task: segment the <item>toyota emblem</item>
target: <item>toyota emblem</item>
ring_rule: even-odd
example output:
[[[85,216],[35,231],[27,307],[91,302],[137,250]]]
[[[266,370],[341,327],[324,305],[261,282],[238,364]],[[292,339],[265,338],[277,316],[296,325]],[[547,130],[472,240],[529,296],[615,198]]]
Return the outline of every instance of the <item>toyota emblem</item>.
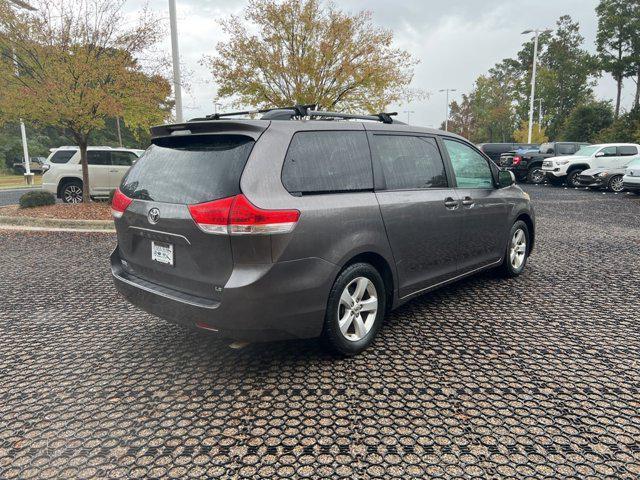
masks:
[[[148,219],[149,223],[153,224],[157,223],[160,217],[160,212],[158,208],[151,208],[148,213]]]

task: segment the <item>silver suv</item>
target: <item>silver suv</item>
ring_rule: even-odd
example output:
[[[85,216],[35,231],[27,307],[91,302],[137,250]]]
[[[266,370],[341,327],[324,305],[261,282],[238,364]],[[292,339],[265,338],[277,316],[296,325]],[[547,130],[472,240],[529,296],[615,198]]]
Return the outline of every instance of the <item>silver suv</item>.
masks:
[[[255,341],[322,336],[332,348],[344,354],[355,354],[370,345],[386,313],[421,294],[482,270],[498,267],[509,277],[521,274],[535,242],[535,219],[528,195],[515,185],[512,172],[501,171],[469,141],[450,133],[406,125],[393,120],[388,114],[357,116],[297,109],[270,111],[259,120],[235,120],[223,115],[152,129],[152,145],[126,175],[111,204],[119,242],[110,259],[116,287],[130,302],[159,317],[238,340]]]

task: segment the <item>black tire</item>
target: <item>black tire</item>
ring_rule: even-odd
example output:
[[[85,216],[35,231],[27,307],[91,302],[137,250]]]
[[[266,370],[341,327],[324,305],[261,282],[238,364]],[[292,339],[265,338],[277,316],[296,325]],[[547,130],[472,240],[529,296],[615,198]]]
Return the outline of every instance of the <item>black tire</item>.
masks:
[[[83,201],[82,196],[82,182],[79,180],[67,180],[62,186],[60,190],[61,198],[64,203],[80,203]]]
[[[540,165],[536,166],[529,167],[527,174],[526,179],[528,183],[535,184],[543,184],[546,179],[546,175],[542,169]]]
[[[501,274],[506,277],[515,277],[520,275],[526,266],[530,249],[530,233],[527,224],[521,220],[515,222],[510,230],[502,264],[500,268]],[[516,266],[512,263],[511,254],[512,243],[515,235],[519,229],[523,232],[525,241],[524,250],[524,255],[522,259],[522,263]]]
[[[381,325],[386,311],[386,291],[383,279],[380,274],[372,265],[365,263],[356,263],[346,267],[337,277],[329,295],[322,336],[324,342],[331,350],[342,355],[349,356],[362,352],[371,344]],[[368,314],[362,309],[366,316],[371,316],[371,320],[367,317],[363,324],[370,324],[369,331],[359,339],[348,339],[346,335],[358,336],[355,318],[349,324],[347,333],[343,334],[340,325],[340,316],[345,317],[349,312],[353,313],[352,309],[347,309],[341,301],[342,294],[351,286],[357,287],[357,279],[362,278],[369,280],[375,289],[377,301],[377,309],[374,315],[370,313]],[[368,289],[364,296],[363,303],[357,302],[354,306],[362,305],[371,298]],[[357,309],[358,317],[362,318],[360,308]],[[348,333],[353,327],[354,333]]]
[[[559,178],[552,175],[548,175],[547,178],[547,179],[551,185],[556,186],[560,186],[564,183],[564,179],[563,177]]]
[[[624,186],[622,182],[623,175],[613,175],[609,180],[607,186],[610,191],[614,192],[619,193],[624,191]]]
[[[584,170],[580,169],[575,169],[570,171],[567,175],[567,185],[570,187],[578,187],[579,185],[577,182],[577,176]]]

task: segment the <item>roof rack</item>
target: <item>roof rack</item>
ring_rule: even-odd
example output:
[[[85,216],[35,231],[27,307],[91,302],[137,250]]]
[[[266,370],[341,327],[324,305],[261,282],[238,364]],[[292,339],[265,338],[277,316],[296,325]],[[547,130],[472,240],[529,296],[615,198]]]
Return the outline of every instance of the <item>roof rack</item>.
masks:
[[[210,114],[204,117],[191,119],[190,121],[198,121],[217,120],[228,117],[246,115],[262,114],[261,119],[268,120],[282,120],[301,119],[306,117],[313,118],[354,120],[363,120],[376,121],[388,124],[394,123],[399,124],[404,123],[391,118],[399,113],[391,112],[387,113],[383,112],[373,115],[364,115],[316,110],[317,105],[312,104],[306,105],[296,105],[292,107],[287,107],[251,110]]]

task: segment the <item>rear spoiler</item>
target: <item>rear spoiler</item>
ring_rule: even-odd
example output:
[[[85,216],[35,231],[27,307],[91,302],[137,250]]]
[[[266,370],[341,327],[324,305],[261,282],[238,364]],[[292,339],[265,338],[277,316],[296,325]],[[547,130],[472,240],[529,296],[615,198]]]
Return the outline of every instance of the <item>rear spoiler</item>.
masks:
[[[154,126],[150,129],[152,139],[185,135],[197,135],[223,133],[237,133],[246,135],[256,139],[269,127],[271,121],[257,120],[217,120],[215,121],[205,120],[203,121],[191,121],[183,123]]]

